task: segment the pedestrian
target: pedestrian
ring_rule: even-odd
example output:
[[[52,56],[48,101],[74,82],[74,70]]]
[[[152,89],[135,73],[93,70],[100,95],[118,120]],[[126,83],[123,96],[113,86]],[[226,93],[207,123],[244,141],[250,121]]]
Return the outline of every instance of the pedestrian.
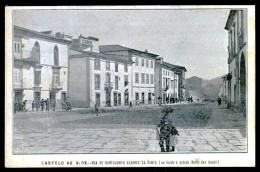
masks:
[[[196,100],[199,102],[199,99]]]
[[[18,109],[18,102],[19,101],[15,100],[14,107],[14,112],[15,114]]]
[[[169,107],[165,107],[162,112],[163,114],[163,116],[160,122],[161,123],[156,126],[159,127],[159,130],[157,130],[159,133],[159,145],[161,149],[161,152],[165,152],[165,148],[166,146],[166,151],[169,152],[170,152],[170,133],[171,135],[170,130],[171,132],[170,126],[168,120],[168,114],[173,112],[173,109]]]
[[[193,97],[190,97],[191,104],[193,101]]]
[[[130,100],[129,107],[130,108],[132,108],[132,102]]]
[[[46,107],[46,111],[49,111],[49,107],[50,103],[48,97],[45,102]]]
[[[23,107],[23,111],[26,112],[26,104],[27,100],[24,100],[22,107]]]
[[[32,111],[34,111],[35,106],[35,102],[33,100],[32,102]]]
[[[44,102],[45,102],[43,98],[40,103],[41,103],[41,109],[43,112],[44,106]]]
[[[178,130],[172,125],[172,121],[169,121],[170,135],[171,133],[170,140],[170,144],[171,150],[169,150],[174,152],[175,151],[175,147],[178,142],[177,137],[178,136],[179,136]]]
[[[98,104],[96,102],[95,107],[95,111],[97,117],[98,115]]]
[[[53,111],[55,111],[56,105],[56,100],[51,101],[53,102],[52,106],[53,104]]]
[[[218,102],[218,106],[222,105],[221,104],[221,99],[222,98],[218,97],[217,102]]]

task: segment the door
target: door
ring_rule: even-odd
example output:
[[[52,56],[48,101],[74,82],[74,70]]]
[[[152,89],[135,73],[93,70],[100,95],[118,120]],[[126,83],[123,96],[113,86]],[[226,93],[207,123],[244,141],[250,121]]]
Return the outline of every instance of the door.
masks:
[[[111,92],[110,91],[106,91],[106,106],[109,107],[111,106]]]
[[[50,104],[53,109],[54,107],[55,105],[56,107],[56,92],[54,91],[50,91]]]
[[[64,92],[62,92],[61,97],[61,103],[63,103],[63,105],[66,101],[66,93]]]
[[[121,93],[118,93],[118,104],[120,107],[121,103]]]
[[[42,92],[35,92],[35,96],[34,101],[35,99],[35,105],[36,109],[39,109],[40,107],[41,93]]]
[[[148,93],[148,104],[151,104],[152,96],[151,98],[151,93]]]
[[[142,93],[142,104],[145,104],[145,93]]]
[[[114,106],[117,106],[117,102],[118,104],[117,99],[117,93],[114,93]]]
[[[129,104],[129,94],[128,93],[124,93],[124,102],[125,106],[128,106]]]
[[[139,104],[139,93],[135,93],[135,96],[136,104]]]
[[[15,102],[13,103],[17,103],[17,108],[16,106],[17,109],[15,110],[20,111],[22,110],[22,106],[23,100],[22,99],[23,95],[22,97],[23,93],[22,91],[15,91]]]

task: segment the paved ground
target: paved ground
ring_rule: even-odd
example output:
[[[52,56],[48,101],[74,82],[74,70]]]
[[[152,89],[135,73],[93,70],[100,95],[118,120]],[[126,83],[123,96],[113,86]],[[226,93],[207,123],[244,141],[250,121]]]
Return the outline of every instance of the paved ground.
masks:
[[[13,154],[65,153],[114,153],[118,152],[135,153],[160,153],[158,142],[156,139],[156,132],[154,122],[146,111],[137,110],[133,112],[121,112],[105,113],[101,114],[97,117],[93,114],[83,114],[72,112],[54,112],[16,114],[14,120]],[[245,120],[241,119],[241,114],[237,113],[232,113],[223,107],[210,106],[212,112],[208,120],[201,119],[196,121],[196,125],[193,125],[190,120],[184,112],[188,112],[190,105],[186,106],[176,107],[176,116],[174,116],[175,122],[180,124],[184,127],[178,126],[179,133],[178,142],[175,153],[198,152],[243,152],[247,151],[247,141],[245,131]]]

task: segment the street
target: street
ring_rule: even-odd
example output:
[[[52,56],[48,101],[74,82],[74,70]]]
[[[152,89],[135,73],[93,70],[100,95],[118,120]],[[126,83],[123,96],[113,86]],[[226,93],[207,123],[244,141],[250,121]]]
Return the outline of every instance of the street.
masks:
[[[134,107],[130,109],[126,108],[113,108],[106,110],[101,110],[100,115],[93,114],[91,109],[75,109],[70,112],[59,111],[51,112],[34,112],[18,113],[14,115],[13,146],[13,154],[43,154],[52,153],[56,154],[63,153],[160,153],[160,148],[157,140],[155,126],[159,123],[161,116],[160,112],[162,107],[156,106],[146,106]],[[176,147],[176,151],[170,153],[205,152],[247,152],[246,124],[246,120],[241,113],[233,112],[226,108],[225,103],[219,107],[215,104],[211,103],[194,103],[192,104],[178,104],[170,105],[174,108],[174,112],[168,117],[173,121],[173,125],[176,126],[179,131],[178,143]]]

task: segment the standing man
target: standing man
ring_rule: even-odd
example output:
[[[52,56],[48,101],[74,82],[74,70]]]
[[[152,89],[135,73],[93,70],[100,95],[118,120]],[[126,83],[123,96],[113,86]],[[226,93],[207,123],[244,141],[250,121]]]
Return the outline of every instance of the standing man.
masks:
[[[130,101],[129,105],[129,109],[132,108],[132,102]]]
[[[27,100],[24,100],[23,105],[23,111],[26,112],[26,104]]]
[[[53,100],[53,111],[55,111],[56,105],[56,100]]]
[[[218,102],[218,106],[222,105],[221,104],[221,99],[222,98],[218,97],[217,102]]]
[[[32,111],[34,111],[35,106],[35,102],[33,100],[32,105]]]
[[[95,107],[96,116],[98,116],[98,106],[96,102]]]
[[[43,112],[44,106],[44,99],[42,99],[41,102],[41,109]]]
[[[46,111],[49,111],[49,107],[50,103],[48,97],[45,102],[46,104]]]

